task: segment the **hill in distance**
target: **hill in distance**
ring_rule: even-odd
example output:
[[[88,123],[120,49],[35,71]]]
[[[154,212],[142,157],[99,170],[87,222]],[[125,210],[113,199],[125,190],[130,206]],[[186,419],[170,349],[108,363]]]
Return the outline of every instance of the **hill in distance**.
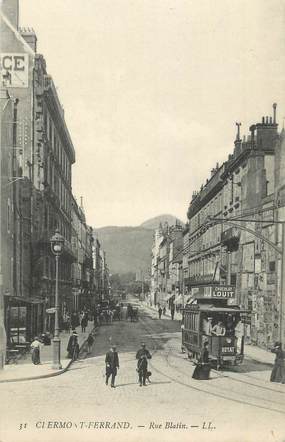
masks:
[[[181,225],[185,224],[182,221],[172,215],[168,214],[163,214],[150,219],[144,222],[140,225],[141,227],[154,230],[159,227],[160,222],[162,225],[167,222],[170,225],[175,225],[177,221]]]
[[[133,227],[105,226],[101,228],[95,229],[95,233],[107,255],[107,261],[111,274],[124,274],[130,272],[136,273],[142,270],[145,272],[151,267],[151,252],[154,230],[158,227],[160,223],[164,224],[166,221],[170,226],[176,223],[177,218],[171,215],[162,215],[146,221],[139,226]],[[182,222],[178,220],[182,225]]]

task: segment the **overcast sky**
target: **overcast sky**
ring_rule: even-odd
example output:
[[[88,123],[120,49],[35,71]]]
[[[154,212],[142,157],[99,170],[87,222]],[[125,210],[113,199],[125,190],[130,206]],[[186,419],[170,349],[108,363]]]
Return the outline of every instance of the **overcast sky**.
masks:
[[[73,167],[73,192],[79,198],[82,194],[88,223],[96,227],[107,225],[137,225],[149,218],[164,213],[170,213],[184,220],[192,193],[205,181],[216,162],[223,162],[232,151],[236,131],[235,121],[242,121],[241,134],[247,134],[249,125],[260,120],[263,115],[272,115],[272,102],[278,102],[277,115],[281,127],[285,113],[285,41],[284,36],[285,0],[47,0],[20,0],[20,25],[34,27],[38,37],[38,49],[46,58],[48,72],[53,76],[62,103],[65,109],[67,123],[76,149],[76,163]]]

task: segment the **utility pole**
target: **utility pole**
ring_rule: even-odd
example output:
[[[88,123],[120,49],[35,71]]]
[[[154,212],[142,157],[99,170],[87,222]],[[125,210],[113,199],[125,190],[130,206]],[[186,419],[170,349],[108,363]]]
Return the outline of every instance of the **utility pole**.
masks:
[[[2,255],[3,251],[2,244],[2,213],[0,213],[0,370],[4,368],[6,355],[6,336],[4,316],[4,295],[3,290]],[[4,112],[10,98],[6,89],[2,88],[0,90],[0,100],[1,98],[0,109],[1,114],[0,117],[0,210],[1,212],[2,200],[1,202],[2,196],[2,141],[3,141],[2,130],[3,130],[2,125],[4,122]]]
[[[227,285],[231,285],[231,253],[229,250],[227,253]]]
[[[144,299],[144,274],[142,269],[141,272],[141,280],[142,286],[141,290],[142,296],[142,302]]]
[[[284,330],[284,321],[283,317],[284,313],[285,291],[285,222],[283,222],[282,225],[282,238],[281,245],[282,249],[281,260],[281,285],[280,290],[280,308],[279,337],[280,342],[284,342],[285,335]]]
[[[183,267],[182,268],[182,306],[184,309],[185,305],[185,284],[184,280]]]

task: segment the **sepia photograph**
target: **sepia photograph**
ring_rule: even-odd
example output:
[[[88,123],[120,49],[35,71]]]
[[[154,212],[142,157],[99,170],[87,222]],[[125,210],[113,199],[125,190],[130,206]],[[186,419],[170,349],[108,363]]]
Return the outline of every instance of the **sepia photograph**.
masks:
[[[237,442],[285,442],[285,0],[0,0],[0,442]]]

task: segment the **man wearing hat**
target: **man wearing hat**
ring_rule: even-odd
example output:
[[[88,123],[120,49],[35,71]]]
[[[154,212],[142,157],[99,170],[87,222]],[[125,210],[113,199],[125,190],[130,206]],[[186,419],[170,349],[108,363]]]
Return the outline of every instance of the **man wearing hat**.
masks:
[[[67,349],[68,354],[68,358],[75,360],[78,358],[79,352],[78,335],[75,329],[74,331],[73,329],[72,334],[69,338]]]
[[[278,382],[284,384],[285,384],[285,353],[282,349],[282,344],[281,342],[277,342],[274,344],[274,348],[270,351],[272,352],[276,355],[274,363],[274,367],[273,367],[270,379],[271,382]]]
[[[106,354],[105,360],[106,368],[106,380],[105,382],[107,386],[110,377],[111,375],[111,387],[115,389],[115,378],[117,374],[117,369],[119,369],[119,359],[118,354],[116,349],[116,345],[112,345],[110,349]]]
[[[146,347],[145,343],[141,343],[141,348],[137,351],[136,356],[137,361],[138,359],[137,365],[137,369],[139,376],[139,384],[140,386],[144,385],[145,386],[146,385],[146,381],[148,370],[147,371],[148,365],[148,359],[152,359],[151,358],[150,352],[146,349]]]

